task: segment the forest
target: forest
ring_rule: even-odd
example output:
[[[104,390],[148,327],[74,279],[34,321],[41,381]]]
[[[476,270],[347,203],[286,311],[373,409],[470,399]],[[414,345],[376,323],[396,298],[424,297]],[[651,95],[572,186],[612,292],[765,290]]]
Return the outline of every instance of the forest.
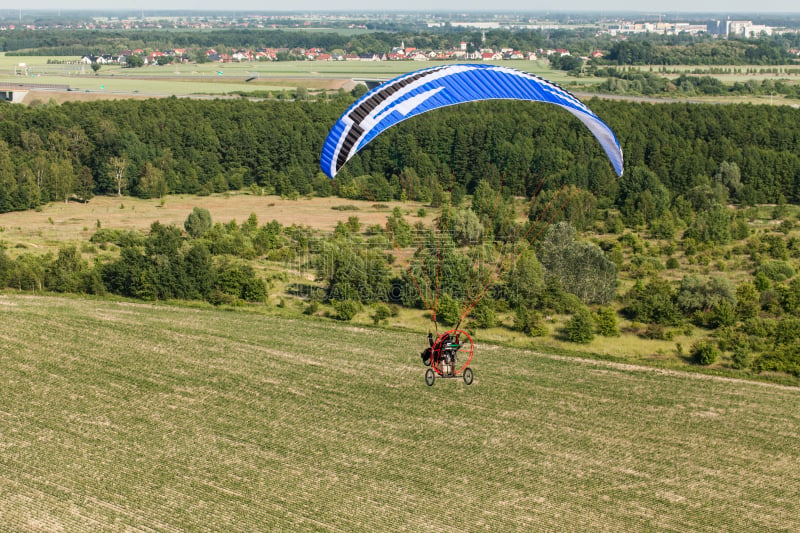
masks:
[[[438,213],[432,225],[415,222],[397,208],[383,226],[363,227],[356,214],[326,237],[305,228],[256,221],[212,223],[210,214],[197,209],[181,227],[154,224],[146,234],[97,228],[87,251],[114,250],[89,264],[75,247],[65,247],[56,256],[0,251],[0,284],[18,289],[112,294],[143,299],[200,299],[216,304],[265,300],[272,284],[252,262],[284,262],[305,254],[325,292],[306,294],[311,315],[320,301],[334,306],[338,318],[347,319],[368,305],[378,323],[399,306],[425,308],[425,293],[413,289],[415,279],[430,275],[432,252],[448,271],[447,283],[441,286],[439,320],[454,324],[463,310],[456,304],[469,291],[476,257],[490,257],[529,238],[533,243],[498,280],[497,287],[471,311],[473,327],[507,326],[532,336],[546,334],[543,312],[571,314],[564,336],[573,342],[586,342],[596,335],[619,335],[618,316],[638,324],[630,331],[644,337],[668,339],[692,326],[714,332],[715,343],[698,342],[690,348],[691,360],[707,365],[726,353],[735,368],[800,373],[800,284],[795,275],[800,246],[787,205],[800,201],[800,111],[787,106],[652,104],[591,100],[589,106],[614,129],[625,152],[625,174],[617,179],[597,143],[582,124],[555,106],[500,101],[440,110],[401,124],[378,137],[331,181],[318,168],[319,151],[329,127],[353,100],[342,92],[331,99],[293,101],[150,99],[31,106],[0,105],[0,211],[34,209],[47,202],[87,201],[94,195],[129,195],[157,199],[171,192],[204,195],[238,190],[289,197],[333,195],[376,202],[418,200]],[[753,234],[749,223],[758,218],[758,204],[773,204],[774,230]],[[420,248],[403,273],[396,268],[392,243]],[[676,281],[677,257],[693,270]],[[730,267],[745,276],[714,276]],[[443,224],[451,230],[445,238],[434,237]],[[547,211],[566,197],[563,209]]]
[[[334,184],[318,170],[319,152],[329,127],[353,100],[343,92],[331,100],[296,102],[225,100],[205,102],[174,98],[141,101],[127,100],[26,107],[0,104],[0,212],[33,208],[48,201],[86,200],[96,194],[128,194],[150,199],[169,193],[206,194],[255,186],[279,195],[308,194],[363,197],[361,183],[368,185],[376,200],[398,198],[411,187],[416,198],[429,199],[452,175],[456,194],[472,194],[482,180],[502,181],[507,192],[524,194],[532,176],[546,176],[544,189],[570,184],[594,194],[602,205],[623,208],[647,180],[659,215],[663,206],[681,210],[691,189],[712,184],[723,163],[739,167],[738,183],[725,188],[730,201],[744,205],[800,201],[800,132],[797,128],[800,110],[785,106],[663,104],[653,105],[591,99],[589,105],[617,133],[625,154],[625,175],[618,181],[597,144],[579,122],[553,106],[508,102],[486,102],[432,112],[387,131],[347,165]],[[649,223],[649,210],[637,210]]]

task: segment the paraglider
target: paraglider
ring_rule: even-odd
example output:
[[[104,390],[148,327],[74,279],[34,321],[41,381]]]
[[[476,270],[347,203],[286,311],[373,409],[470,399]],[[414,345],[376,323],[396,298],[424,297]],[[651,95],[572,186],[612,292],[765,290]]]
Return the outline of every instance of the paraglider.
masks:
[[[429,111],[468,102],[503,99],[549,103],[561,107],[579,119],[598,140],[618,177],[623,174],[623,153],[614,132],[580,100],[555,84],[537,76],[511,68],[489,64],[455,64],[428,68],[402,75],[379,86],[358,99],[333,125],[322,148],[320,167],[327,176],[334,178],[347,162],[382,132],[405,120]],[[453,329],[442,334],[429,335],[429,347],[421,354],[423,362],[430,367],[426,372],[426,383],[432,386],[436,377],[462,377],[467,384],[472,383],[473,373],[469,365],[474,353],[473,341],[460,325],[500,276],[510,268],[537,234],[529,235],[536,225],[531,223],[528,228],[513,232],[513,239],[508,239],[498,247],[490,265],[470,260],[473,270],[469,275],[469,286]],[[416,268],[409,267],[406,271],[411,277],[420,299],[429,310],[435,327],[439,308],[443,265],[452,243],[440,234],[448,230],[449,214],[438,219],[437,235],[421,238],[418,248]],[[558,202],[551,208],[560,210],[567,204]],[[557,211],[542,222],[549,223]],[[478,258],[489,257],[493,254],[479,254]]]
[[[428,111],[467,102],[496,99],[508,99],[536,101],[558,105],[573,114],[587,126],[601,144],[618,176],[623,174],[623,154],[619,143],[611,129],[584,104],[568,92],[543,78],[506,67],[483,64],[457,64],[427,68],[400,76],[383,84],[367,93],[350,107],[333,126],[323,147],[320,164],[321,168],[332,179],[349,159],[383,131],[404,120]]]

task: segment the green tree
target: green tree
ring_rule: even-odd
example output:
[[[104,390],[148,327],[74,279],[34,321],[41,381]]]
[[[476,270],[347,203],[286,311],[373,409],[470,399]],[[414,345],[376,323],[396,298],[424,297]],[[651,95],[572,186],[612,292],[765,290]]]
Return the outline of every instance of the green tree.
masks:
[[[627,225],[645,224],[664,215],[669,207],[670,197],[669,191],[661,181],[656,173],[644,166],[635,166],[623,174],[619,181],[619,190],[617,198],[617,204]]]
[[[547,335],[548,331],[543,321],[540,313],[536,311],[530,310],[524,307],[519,307],[515,312],[514,329],[522,332],[529,336],[535,337]]]
[[[11,157],[11,153],[7,143],[0,139],[0,213],[12,211],[20,207],[16,205],[15,196],[17,187],[16,170],[14,163]]]
[[[459,320],[461,312],[461,307],[456,299],[445,293],[446,294],[442,294],[438,302],[438,308],[436,308],[436,321],[447,326],[455,326]]]
[[[67,246],[60,249],[57,257],[54,262],[47,266],[45,280],[48,289],[58,292],[66,292],[71,293],[80,292],[82,283],[83,274],[87,269],[87,263],[81,258],[80,254],[75,246]]]
[[[739,319],[743,321],[757,316],[760,307],[759,302],[759,294],[753,283],[749,282],[742,282],[736,289],[736,305],[735,310]]]
[[[581,308],[576,312],[566,324],[564,330],[565,337],[568,341],[577,343],[586,344],[591,342],[594,338],[592,318],[587,308]]]
[[[498,321],[493,302],[490,298],[486,297],[480,300],[470,313],[469,318],[470,322],[474,327],[481,328],[491,328],[497,326]]]
[[[216,271],[214,267],[211,254],[204,242],[199,242],[192,246],[186,255],[183,263],[185,271],[185,275],[188,282],[187,293],[187,297],[193,299],[208,299],[212,293],[216,283]]]
[[[206,209],[195,206],[184,223],[184,227],[188,234],[193,238],[198,238],[205,234],[212,226],[212,220],[210,212]]]
[[[720,355],[718,348],[708,341],[697,341],[692,346],[690,353],[691,360],[696,364],[706,366],[710,365],[717,361]]]
[[[0,247],[0,288],[8,286],[9,280],[11,276],[14,266],[14,262],[9,258],[4,249]]]
[[[376,325],[386,321],[392,314],[390,307],[386,304],[382,303],[374,304],[374,312],[372,316],[373,322]]]
[[[668,282],[659,278],[652,278],[646,285],[639,279],[625,296],[626,306],[623,311],[631,319],[643,322],[669,326],[680,324],[682,319],[680,310],[675,300],[675,292]]]
[[[450,224],[452,231],[453,239],[459,246],[478,245],[482,243],[485,229],[475,212],[469,209],[458,209],[453,211],[450,220]]]
[[[388,236],[393,245],[399,248],[403,248],[411,245],[413,241],[413,229],[409,223],[404,219],[402,211],[399,207],[394,207],[391,217],[388,217],[385,228]]]
[[[148,161],[144,165],[140,178],[138,186],[141,195],[145,198],[161,198],[166,195],[168,191],[168,187],[165,175],[163,171],[157,167],[153,165]]]
[[[733,216],[730,210],[726,207],[719,204],[713,204],[709,209],[698,212],[694,220],[684,234],[684,238],[691,238],[698,242],[717,244],[725,244],[729,242],[731,238],[731,227],[733,220]]]
[[[136,68],[144,66],[144,57],[137,55],[130,55],[126,56],[125,67],[130,68]],[[205,54],[202,55],[205,56]]]
[[[545,283],[543,269],[533,249],[528,249],[523,252],[504,275],[504,289],[505,297],[513,308],[532,308],[540,305]]]
[[[568,222],[562,222],[549,228],[540,246],[540,260],[546,271],[546,275],[558,278],[565,290],[577,296],[585,303],[607,304],[615,297],[617,272],[616,266],[612,261],[608,260],[598,246],[592,243],[577,242],[575,229]]]
[[[49,177],[49,187],[52,192],[52,198],[58,200],[63,200],[66,204],[72,195],[75,187],[76,178],[72,164],[69,160],[59,159],[51,163]]]
[[[84,203],[88,202],[94,195],[94,182],[91,171],[88,167],[83,166],[79,172],[76,180],[75,193],[79,200]]]
[[[598,334],[605,337],[616,337],[620,336],[616,311],[611,307],[605,306],[599,308],[594,317],[595,326]]]
[[[332,300],[332,304],[336,313],[336,318],[345,321],[351,321],[361,309],[361,303],[355,300]]]

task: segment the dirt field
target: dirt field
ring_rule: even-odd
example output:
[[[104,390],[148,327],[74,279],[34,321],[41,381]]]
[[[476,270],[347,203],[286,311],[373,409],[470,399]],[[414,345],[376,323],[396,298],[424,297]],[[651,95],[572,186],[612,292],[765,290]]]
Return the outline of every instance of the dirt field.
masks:
[[[147,230],[155,220],[165,224],[174,224],[182,228],[184,222],[195,206],[208,209],[214,222],[244,221],[254,212],[260,224],[276,220],[283,225],[299,224],[327,231],[333,230],[339,221],[345,221],[352,216],[357,216],[363,225],[383,224],[394,206],[399,205],[414,218],[421,204],[392,202],[385,202],[377,209],[372,202],[348,200],[336,197],[326,198],[304,198],[289,200],[274,196],[257,196],[233,193],[228,195],[196,196],[168,196],[162,206],[160,200],[144,200],[128,197],[95,197],[86,204],[71,202],[67,204],[59,202],[48,204],[39,211],[33,210],[0,214],[0,241],[5,241],[11,250],[57,251],[59,245],[72,242],[86,242],[99,227]],[[358,210],[334,210],[333,206],[354,205]],[[25,247],[15,248],[19,244]]]

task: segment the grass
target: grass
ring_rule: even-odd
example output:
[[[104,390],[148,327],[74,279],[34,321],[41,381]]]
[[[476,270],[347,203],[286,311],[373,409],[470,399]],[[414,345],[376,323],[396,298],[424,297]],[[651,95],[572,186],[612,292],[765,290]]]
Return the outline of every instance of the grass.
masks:
[[[156,96],[206,94],[220,95],[238,91],[276,91],[305,87],[312,90],[351,88],[353,78],[387,79],[421,68],[453,63],[401,61],[368,62],[356,61],[320,62],[306,61],[186,64],[126,69],[113,65],[103,65],[96,75],[89,67],[79,65],[47,64],[48,57],[20,57],[0,55],[0,83],[64,84],[82,93],[114,95],[135,94]],[[565,72],[552,69],[543,61],[512,60],[498,63],[502,65],[534,73],[556,82],[582,85],[600,83],[601,79],[588,78],[580,80],[567,76]],[[14,73],[20,72],[19,63],[27,64],[29,76],[25,77]],[[61,61],[80,58],[55,58]]]
[[[426,388],[418,355],[424,336],[312,320],[136,303],[0,294],[0,384],[0,514],[4,527],[14,531],[65,530],[251,531],[256,530],[535,531],[787,531],[800,529],[799,389],[554,356],[479,344],[473,366],[477,378],[472,386],[448,380]]]
[[[86,243],[96,231],[99,223],[102,228],[136,229],[146,231],[154,221],[176,225],[180,228],[195,206],[208,209],[214,222],[245,221],[251,213],[255,213],[261,226],[275,219],[283,225],[301,224],[325,231],[332,231],[340,221],[345,222],[352,216],[357,216],[365,227],[372,224],[383,224],[394,206],[401,205],[405,211],[415,213],[422,204],[411,202],[388,202],[386,208],[375,209],[371,201],[355,201],[337,197],[321,198],[302,197],[297,200],[283,199],[276,196],[260,196],[234,192],[207,196],[181,195],[167,196],[162,206],[160,199],[144,200],[132,197],[97,196],[85,204],[77,202],[53,202],[40,209],[0,214],[0,243],[5,243],[11,256],[24,252],[56,253],[61,245]],[[357,206],[358,211],[340,211],[332,207],[349,204]],[[430,222],[436,214],[430,209],[425,221]],[[409,220],[416,221],[417,216],[409,216]]]

